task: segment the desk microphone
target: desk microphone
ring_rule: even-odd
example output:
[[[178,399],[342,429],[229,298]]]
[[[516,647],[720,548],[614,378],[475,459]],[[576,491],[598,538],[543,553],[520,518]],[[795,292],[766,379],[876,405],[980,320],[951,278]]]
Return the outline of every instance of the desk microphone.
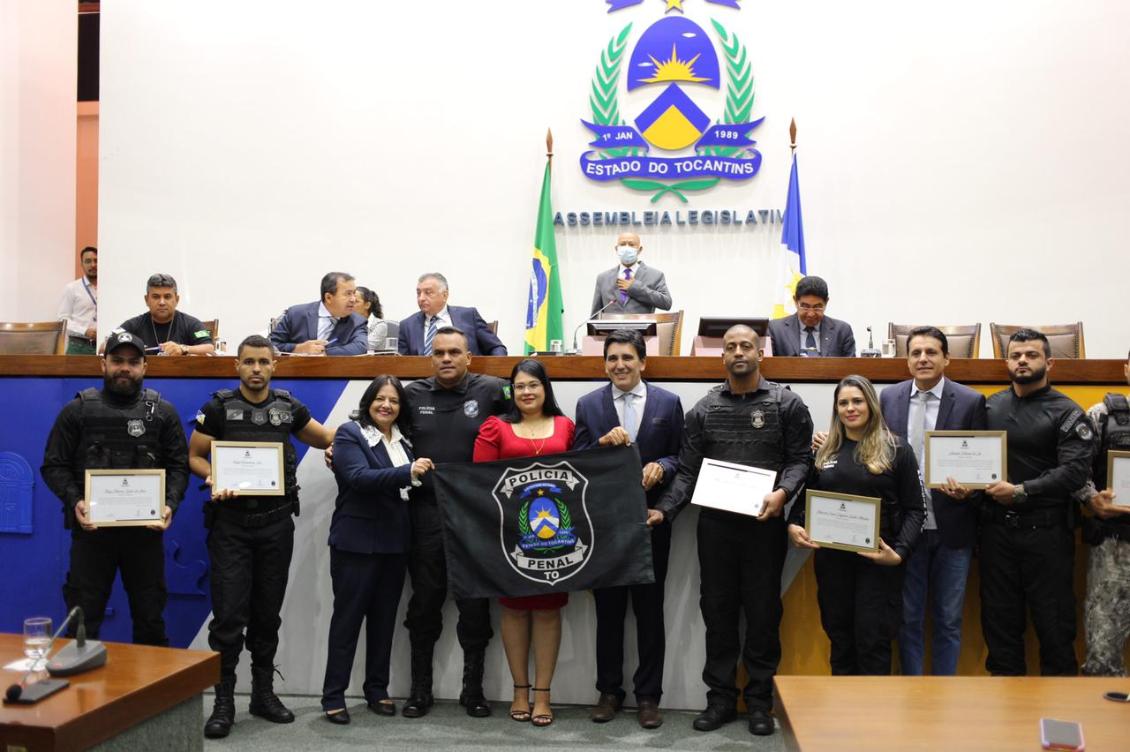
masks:
[[[75,641],[61,649],[46,665],[47,672],[53,677],[70,676],[105,665],[107,658],[107,650],[102,642],[95,640],[87,641],[83,610],[76,606],[68,616],[66,621],[70,621],[71,617],[77,615],[77,623]]]
[[[29,684],[28,679],[37,672],[38,661],[33,661],[31,667],[25,674],[18,683],[10,685],[5,692],[5,702],[30,704],[66,687],[70,683],[65,680],[47,679]],[[73,619],[78,615],[81,624],[82,608],[76,605],[69,613],[52,637],[43,653],[44,660],[50,652],[57,638],[62,634]],[[85,643],[85,631],[83,627],[81,638]]]
[[[860,353],[860,357],[874,358],[878,358],[882,355],[881,351],[874,347],[873,340],[872,327],[868,325],[867,330],[869,339],[868,342],[868,347],[863,349]]]
[[[579,325],[575,329],[572,342],[573,346],[572,350],[572,354],[579,354],[578,341],[578,335],[580,330],[591,320],[597,317],[619,300],[615,295],[609,302],[597,311],[590,315],[590,318],[584,321]]]

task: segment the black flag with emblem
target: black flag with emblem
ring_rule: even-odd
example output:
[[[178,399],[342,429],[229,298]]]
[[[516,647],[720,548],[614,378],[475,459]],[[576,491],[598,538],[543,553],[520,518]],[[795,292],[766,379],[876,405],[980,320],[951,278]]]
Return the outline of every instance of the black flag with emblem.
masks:
[[[647,513],[639,454],[635,447],[613,447],[484,463],[438,464],[433,475],[443,523],[448,580],[455,598],[535,595],[654,582],[650,538],[645,522]]]

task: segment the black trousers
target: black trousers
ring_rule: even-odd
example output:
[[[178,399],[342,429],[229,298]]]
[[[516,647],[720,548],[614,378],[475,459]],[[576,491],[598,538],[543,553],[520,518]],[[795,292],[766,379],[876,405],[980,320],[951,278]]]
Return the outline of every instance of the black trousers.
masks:
[[[854,553],[821,548],[814,553],[821,623],[831,643],[831,671],[833,675],[890,675],[892,668],[892,643],[901,624],[902,604],[903,564],[896,567],[879,565]]]
[[[648,698],[658,701],[661,697],[665,653],[664,592],[671,541],[671,524],[664,523],[651,528],[652,557],[655,580],[654,584],[594,589],[597,624],[596,650],[597,676],[596,688],[599,692],[616,694],[623,699],[624,623],[629,597],[635,614],[639,664],[633,678],[635,699]]]
[[[1076,632],[1075,598],[1073,588],[1074,554],[1074,536],[1066,526],[1036,528],[1014,527],[991,522],[982,526],[980,541],[980,560],[982,627],[988,651],[986,667],[992,675],[1021,676],[1026,674],[1024,639],[1027,614],[1030,614],[1039,641],[1041,674],[1047,676],[1075,676],[1078,670],[1074,644]]]
[[[330,570],[334,599],[329,631],[327,661],[322,700],[323,711],[345,708],[344,694],[349,684],[362,621],[366,629],[366,655],[363,691],[368,704],[373,704],[388,697],[390,661],[397,611],[403,587],[408,558],[406,553],[366,554],[341,551],[330,547]]]
[[[221,654],[221,678],[233,678],[245,641],[255,668],[273,669],[281,620],[280,614],[286,589],[293,546],[294,524],[290,516],[262,527],[245,527],[217,517],[206,538],[209,553],[213,617],[209,625],[209,646]]]
[[[98,638],[116,574],[120,570],[124,588],[127,595],[132,623],[132,639],[134,643],[161,646],[168,646],[163,611],[167,602],[163,534],[152,530],[122,527],[87,531],[77,528],[73,531],[70,555],[70,566],[62,591],[68,612],[77,605],[82,607],[88,637]],[[73,637],[76,624],[67,633]]]
[[[749,709],[771,710],[772,704],[772,682],[781,657],[779,629],[783,609],[780,596],[782,572],[787,546],[784,520],[779,517],[760,523],[748,516],[704,510],[700,515],[697,533],[698,550],[701,574],[700,607],[706,629],[706,660],[702,679],[708,687],[707,698],[709,705],[734,706],[737,699],[736,666],[740,655],[748,677],[743,696]],[[744,614],[746,622],[745,642],[739,642],[739,617]]]
[[[435,506],[430,507],[436,516],[426,521],[417,519],[422,510],[413,506],[412,546],[409,555],[408,569],[412,584],[412,594],[409,601],[404,624],[408,631],[413,649],[431,649],[442,632],[442,611],[447,593],[447,576],[442,534]],[[465,653],[485,650],[493,634],[490,619],[489,600],[484,598],[455,600],[458,610],[457,637]]]

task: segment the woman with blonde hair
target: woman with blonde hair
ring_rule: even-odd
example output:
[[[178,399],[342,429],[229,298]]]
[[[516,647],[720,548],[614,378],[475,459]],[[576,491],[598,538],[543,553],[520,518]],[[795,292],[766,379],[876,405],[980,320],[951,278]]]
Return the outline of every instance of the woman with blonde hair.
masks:
[[[835,389],[833,416],[829,433],[818,451],[807,484],[808,489],[881,498],[879,550],[856,553],[823,548],[810,540],[805,530],[805,503],[799,499],[790,514],[788,532],[794,546],[815,549],[814,558],[822,625],[831,642],[831,668],[834,675],[878,675],[891,673],[891,643],[899,628],[902,610],[903,565],[915,545],[925,517],[925,494],[913,451],[894,436],[882,418],[878,397],[871,383],[863,376],[851,375],[841,380]]]

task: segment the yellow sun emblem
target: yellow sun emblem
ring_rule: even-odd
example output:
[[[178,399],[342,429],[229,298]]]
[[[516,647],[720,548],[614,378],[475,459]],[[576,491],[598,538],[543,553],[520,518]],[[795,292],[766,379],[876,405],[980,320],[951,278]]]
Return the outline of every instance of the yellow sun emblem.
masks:
[[[645,83],[656,83],[680,81],[685,82],[703,82],[709,79],[696,76],[693,67],[701,53],[696,55],[688,61],[679,60],[676,47],[673,43],[671,57],[664,61],[659,61],[653,56],[649,56],[651,61],[655,68],[655,74],[650,78],[639,80]]]

